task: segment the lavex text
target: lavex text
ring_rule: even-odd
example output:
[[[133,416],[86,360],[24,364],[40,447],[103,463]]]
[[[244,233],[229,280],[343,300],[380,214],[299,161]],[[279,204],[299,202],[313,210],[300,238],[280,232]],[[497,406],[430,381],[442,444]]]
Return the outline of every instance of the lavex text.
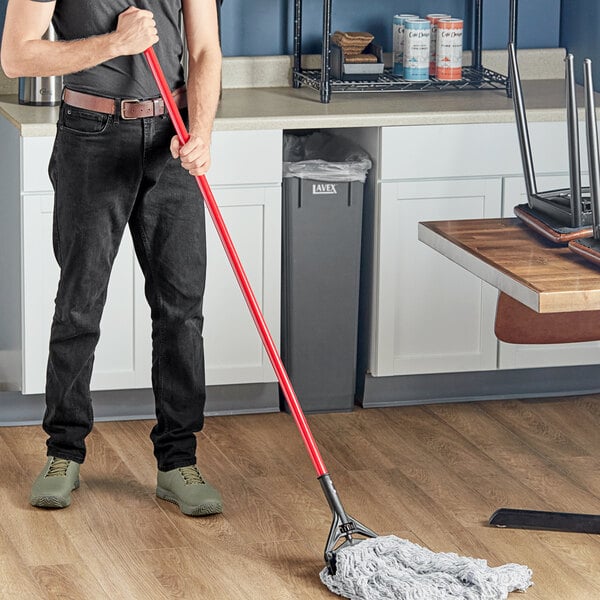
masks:
[[[335,184],[312,184],[312,194],[337,194],[337,192]]]

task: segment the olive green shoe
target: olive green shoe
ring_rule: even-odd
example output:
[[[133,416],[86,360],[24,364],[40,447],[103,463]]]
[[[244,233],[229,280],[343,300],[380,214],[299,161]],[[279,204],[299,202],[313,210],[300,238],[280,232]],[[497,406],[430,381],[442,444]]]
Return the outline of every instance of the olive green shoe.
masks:
[[[178,505],[182,513],[191,516],[205,516],[222,512],[222,500],[219,492],[204,480],[196,465],[192,465],[165,471],[158,470],[156,495],[160,498]]]
[[[50,456],[40,474],[36,479],[32,487],[30,498],[30,504],[33,506],[49,508],[63,508],[69,506],[71,502],[71,491],[78,488],[80,484],[79,477],[80,465],[73,461]]]

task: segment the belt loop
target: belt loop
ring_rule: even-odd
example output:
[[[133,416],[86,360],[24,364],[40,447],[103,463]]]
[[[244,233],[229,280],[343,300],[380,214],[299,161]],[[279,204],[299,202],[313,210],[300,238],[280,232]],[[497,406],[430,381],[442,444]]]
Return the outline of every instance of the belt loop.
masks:
[[[120,109],[121,111],[121,99],[119,98],[115,98],[114,101],[115,106],[114,107],[114,112],[113,116],[115,125],[119,125],[121,118]]]

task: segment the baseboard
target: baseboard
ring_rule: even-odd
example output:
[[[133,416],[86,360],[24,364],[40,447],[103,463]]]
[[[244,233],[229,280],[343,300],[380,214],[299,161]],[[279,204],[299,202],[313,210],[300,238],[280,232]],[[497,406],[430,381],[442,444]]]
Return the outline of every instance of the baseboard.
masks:
[[[594,364],[585,366],[488,371],[383,377],[377,377],[367,374],[364,380],[364,388],[361,396],[357,400],[362,407],[367,408],[437,403],[526,398],[556,397],[592,394],[600,392],[600,368]]]
[[[259,383],[253,384],[211,386],[207,387],[207,400],[205,413],[207,416],[275,412],[279,411],[278,383]],[[92,392],[95,421],[155,419],[153,394],[151,389]],[[19,392],[0,392],[0,426],[36,425],[41,423],[45,407],[44,395],[24,395]]]

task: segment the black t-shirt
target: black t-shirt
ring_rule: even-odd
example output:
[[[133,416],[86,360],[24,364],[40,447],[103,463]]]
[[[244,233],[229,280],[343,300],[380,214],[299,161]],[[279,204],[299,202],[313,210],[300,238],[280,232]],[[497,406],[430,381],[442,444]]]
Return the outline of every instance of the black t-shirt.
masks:
[[[184,76],[181,61],[183,50],[180,22],[181,8],[181,0],[161,0],[157,2],[149,0],[57,0],[52,23],[60,40],[74,40],[107,33],[116,29],[119,14],[131,6],[152,11],[157,25],[159,41],[154,48],[168,83],[172,90],[184,84]],[[69,74],[63,77],[64,84],[71,89],[110,97],[143,99],[158,96],[159,92],[148,66],[142,54],[134,56],[121,56],[80,72]],[[46,2],[54,0],[33,0],[40,2]]]

